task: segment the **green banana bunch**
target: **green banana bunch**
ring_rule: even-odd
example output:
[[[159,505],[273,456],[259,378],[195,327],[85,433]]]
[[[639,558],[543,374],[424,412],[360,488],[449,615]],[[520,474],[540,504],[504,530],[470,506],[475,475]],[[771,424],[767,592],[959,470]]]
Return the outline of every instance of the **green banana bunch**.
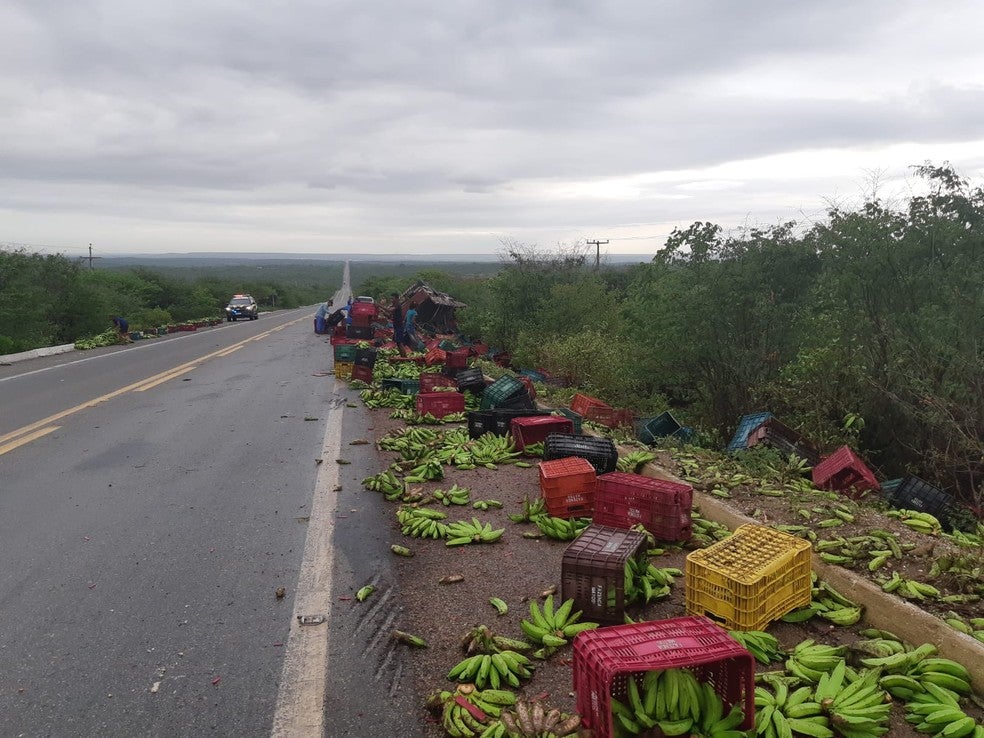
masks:
[[[495,469],[497,463],[513,463],[520,454],[515,448],[512,438],[507,436],[499,436],[492,434],[485,434],[472,442],[471,453],[474,464],[484,466],[491,469]]]
[[[844,657],[848,650],[846,646],[833,646],[822,644],[817,644],[813,639],[806,639],[796,646],[786,662],[786,670],[810,685],[817,683],[823,674],[831,671],[839,664],[843,663]]]
[[[538,497],[531,500],[525,496],[523,503],[523,513],[517,513],[509,514],[508,517],[512,522],[521,523],[531,522],[542,515],[546,514],[545,501],[542,497]]]
[[[618,471],[633,473],[638,473],[643,466],[657,458],[656,454],[648,451],[632,451],[618,458],[616,465]]]
[[[941,597],[941,593],[937,588],[927,584],[903,577],[896,570],[890,578],[883,578],[879,581],[884,592],[895,593],[904,598],[914,600],[937,599]]]
[[[922,660],[936,655],[938,649],[932,644],[924,644],[915,649],[883,657],[862,658],[860,663],[870,669],[881,669],[884,673],[893,674],[907,674]]]
[[[967,622],[956,613],[951,611],[945,614],[945,622],[952,628],[960,632],[971,636],[984,644],[984,618],[972,618]]]
[[[775,636],[762,631],[740,631],[728,630],[729,635],[748,651],[752,654],[759,663],[766,665],[783,660],[786,655]]]
[[[830,727],[829,718],[822,713],[822,706],[813,698],[813,689],[806,685],[790,693],[788,683],[781,678],[773,681],[774,693],[761,686],[755,687],[755,731],[757,735],[772,738],[788,737],[795,735],[809,736],[813,738],[833,738],[834,732]]]
[[[525,456],[533,456],[542,457],[544,453],[544,444],[542,441],[524,445],[525,446],[522,453]]]
[[[725,526],[709,520],[700,515],[698,511],[694,510],[691,514],[692,532],[692,536],[687,545],[692,548],[704,548],[709,546],[718,541],[726,539],[732,534],[730,529]]]
[[[522,652],[531,650],[532,646],[527,642],[494,634],[488,626],[478,625],[464,634],[461,639],[461,646],[466,655],[472,655],[478,653],[486,653],[490,654],[508,650]]]
[[[375,591],[376,587],[370,584],[364,586],[358,590],[355,597],[357,601],[362,602],[364,601]]]
[[[892,701],[879,685],[880,669],[869,669],[858,678],[846,685],[846,663],[840,662],[831,672],[823,674],[816,687],[814,698],[830,718],[831,725],[845,738],[864,738],[880,736],[888,731],[887,723]]]
[[[431,458],[410,470],[404,480],[408,483],[420,483],[443,479],[444,475],[443,467],[437,458]]]
[[[500,501],[492,499],[485,500],[478,500],[473,503],[473,508],[484,511],[494,508],[500,509],[504,506]]]
[[[610,705],[616,735],[640,735],[658,728],[662,736],[704,736],[716,738],[741,738],[747,734],[737,728],[744,720],[741,702],[737,703],[728,710],[710,683],[699,683],[691,672],[685,669],[670,668],[662,671],[647,671],[642,676],[628,675],[626,679],[626,702],[612,697]]]
[[[455,483],[452,487],[447,490],[434,490],[431,494],[434,498],[446,506],[453,505],[467,505],[470,501],[470,491],[468,488],[460,487]]]
[[[577,538],[590,524],[590,519],[578,518],[567,520],[543,514],[536,517],[533,521],[542,533],[552,539],[563,541],[571,541]]]
[[[368,408],[373,409],[385,407],[398,408],[413,408],[415,405],[415,399],[413,395],[404,394],[395,388],[390,388],[385,390],[369,389],[361,390],[360,397],[362,401]],[[374,378],[383,379],[378,369],[374,371]]]
[[[908,650],[903,643],[897,640],[885,638],[874,638],[859,641],[851,646],[851,650],[857,654],[862,658],[866,657],[883,658],[907,652]]]
[[[534,599],[530,601],[530,618],[521,620],[520,625],[525,634],[535,643],[540,644],[550,649],[561,647],[580,632],[597,628],[600,624],[591,622],[578,622],[583,612],[579,611],[573,612],[574,599],[565,600],[555,611],[552,593],[545,598],[542,611]]]
[[[451,547],[476,543],[493,543],[500,539],[505,529],[493,530],[491,523],[482,524],[476,517],[469,521],[457,521],[446,525],[446,546]]]
[[[501,684],[508,684],[517,689],[520,685],[520,679],[528,679],[533,676],[532,663],[528,657],[515,651],[507,650],[490,654],[484,653],[465,658],[448,672],[447,679],[473,683],[481,690],[488,684],[493,689],[498,689]]]
[[[388,501],[395,501],[401,499],[407,491],[407,486],[405,482],[397,477],[391,470],[387,470],[366,478],[362,480],[362,485],[370,490],[382,492],[385,497]]]
[[[379,440],[378,447],[382,450],[398,452],[406,459],[417,459],[424,453],[430,451],[438,439],[438,433],[430,429],[419,427],[407,427],[394,430]]]
[[[916,662],[907,675],[917,680],[924,690],[928,690],[931,685],[935,685],[958,695],[966,696],[971,694],[971,676],[968,670],[961,664],[950,659],[930,657],[926,657]]]
[[[939,519],[930,513],[918,511],[902,509],[903,510],[890,510],[886,512],[886,516],[895,518],[913,530],[925,534],[935,536],[941,535],[943,531]]]
[[[435,539],[446,538],[448,527],[444,522],[440,522],[448,517],[443,512],[422,508],[401,507],[397,512],[397,518],[401,526],[401,532],[405,535],[417,538],[430,538]]]
[[[442,691],[431,695],[427,702],[428,708],[440,717],[441,725],[447,733],[455,738],[473,738],[474,736],[485,735],[488,730],[500,724],[498,719],[504,708],[513,705],[516,701],[515,694],[510,691],[492,689],[478,690],[471,684],[460,684],[454,692]]]
[[[629,604],[642,600],[644,604],[649,604],[652,600],[665,598],[670,595],[672,585],[676,577],[683,576],[683,572],[677,568],[658,568],[645,560],[641,560],[635,557],[631,557],[626,560],[624,572],[624,603]],[[615,606],[615,593],[613,589],[609,594],[609,606]]]
[[[503,733],[494,733],[489,736],[483,734],[482,738],[499,738],[504,735],[510,738],[572,738],[577,735],[581,720],[580,716],[562,713],[557,707],[549,709],[539,700],[518,700],[511,710],[502,712],[500,720],[504,728]]]
[[[930,684],[926,691],[914,694],[906,703],[906,721],[913,725],[918,731],[948,738],[962,738],[969,735],[975,738],[984,738],[984,726],[979,725],[961,709],[957,695],[947,689]]]

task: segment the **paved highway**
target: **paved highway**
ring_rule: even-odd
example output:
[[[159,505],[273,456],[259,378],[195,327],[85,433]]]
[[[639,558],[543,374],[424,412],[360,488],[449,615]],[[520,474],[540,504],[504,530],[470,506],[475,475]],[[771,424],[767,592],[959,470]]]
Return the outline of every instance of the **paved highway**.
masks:
[[[359,490],[358,480],[377,469],[373,446],[348,446],[350,440],[370,434],[365,412],[350,406],[357,395],[331,376],[331,346],[312,331],[312,307],[116,348],[49,357],[0,368],[0,736],[414,735],[411,697],[399,688],[399,652],[385,636],[398,614],[382,503]],[[364,618],[338,603],[367,581],[376,581],[384,595]],[[322,625],[300,626],[298,615],[324,616]],[[347,280],[335,298],[347,297]]]

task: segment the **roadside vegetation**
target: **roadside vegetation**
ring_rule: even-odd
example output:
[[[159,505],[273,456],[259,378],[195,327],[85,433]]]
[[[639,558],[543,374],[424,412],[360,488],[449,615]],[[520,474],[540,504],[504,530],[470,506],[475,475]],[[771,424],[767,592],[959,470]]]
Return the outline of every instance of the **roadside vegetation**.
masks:
[[[854,208],[832,205],[824,217],[808,225],[791,222],[726,233],[720,226],[702,221],[675,231],[649,263],[595,270],[593,255],[577,245],[548,251],[524,244],[505,242],[501,270],[489,277],[430,271],[365,281],[358,290],[380,295],[405,286],[416,275],[470,305],[458,315],[462,332],[510,355],[513,367],[541,369],[610,403],[647,417],[669,409],[681,423],[697,428],[702,445],[722,447],[743,414],[767,410],[826,448],[851,443],[887,478],[914,473],[981,506],[984,447],[984,189],[971,186],[949,167],[919,166],[921,190],[903,202],[885,203],[873,198]]]
[[[136,265],[90,269],[62,255],[44,255],[18,250],[0,250],[0,355],[88,339],[106,331],[114,314],[126,317],[132,331],[149,330],[171,323],[220,316],[233,293],[251,293],[262,310],[296,307],[325,300],[341,283],[342,263],[285,263],[275,261],[239,266],[168,267],[165,263],[152,267]]]

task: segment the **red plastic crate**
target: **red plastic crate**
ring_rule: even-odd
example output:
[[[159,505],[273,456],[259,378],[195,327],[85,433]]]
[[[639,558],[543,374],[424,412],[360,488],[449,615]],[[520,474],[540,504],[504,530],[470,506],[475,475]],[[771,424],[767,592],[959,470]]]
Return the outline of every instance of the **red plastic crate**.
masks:
[[[371,384],[373,380],[373,368],[368,367],[356,364],[353,367],[351,374],[351,379],[363,381],[368,384]]]
[[[520,375],[517,377],[522,384],[523,384],[527,391],[531,400],[535,402],[536,398],[536,391],[532,379],[524,375]]]
[[[561,600],[574,599],[574,609],[584,612],[584,621],[622,624],[625,620],[626,601],[625,588],[625,568],[628,561],[634,559],[645,568],[647,560],[647,536],[641,532],[592,524],[565,548],[562,560]]]
[[[596,477],[593,523],[625,529],[641,523],[659,541],[682,542],[689,540],[692,533],[691,511],[693,490],[690,485],[646,477],[638,474],[619,472],[613,472]]]
[[[569,419],[557,416],[546,416],[518,417],[512,420],[510,426],[516,450],[523,451],[527,445],[544,441],[549,433],[573,433],[573,422]]]
[[[429,413],[438,418],[442,418],[449,414],[463,412],[465,407],[465,399],[463,394],[459,392],[434,392],[418,394],[416,398],[416,411],[421,415]]]
[[[434,338],[425,342],[425,346],[428,351],[439,348],[440,340],[442,340],[438,338]]]
[[[436,387],[458,387],[453,378],[440,374],[425,372],[420,374],[420,393],[432,393]]]
[[[432,366],[438,364],[444,364],[446,357],[446,352],[439,348],[432,348],[427,351],[423,362],[428,366]]]
[[[654,669],[687,668],[701,682],[709,682],[724,702],[726,712],[736,703],[744,704],[744,721],[740,729],[750,729],[754,724],[754,658],[721,628],[704,616],[690,616],[584,631],[576,636],[573,645],[573,684],[576,696],[576,710],[586,726],[594,731],[595,738],[614,738],[611,710],[611,697],[627,702],[627,676],[637,676]]]
[[[587,418],[589,408],[594,407],[611,408],[608,404],[590,396],[580,393],[576,393],[573,398],[570,405],[570,409]]]
[[[469,354],[476,356],[484,356],[489,353],[490,348],[488,345],[480,342],[475,342],[469,349]]]
[[[449,368],[462,369],[467,368],[468,350],[466,349],[459,349],[454,351],[446,352],[445,362],[445,366]]]
[[[358,339],[351,339],[344,336],[344,334],[340,335],[333,334],[330,338],[330,343],[332,346],[341,345],[354,345],[359,343],[361,341]]]
[[[592,515],[596,472],[591,463],[581,457],[567,457],[548,461],[539,462],[539,479],[541,491],[547,511],[554,517],[567,518],[581,516],[588,516]]]
[[[819,488],[839,491],[850,497],[854,498],[862,496],[866,491],[879,489],[880,485],[873,473],[851,448],[845,445],[837,450],[814,466],[812,470],[812,478],[814,485]]]

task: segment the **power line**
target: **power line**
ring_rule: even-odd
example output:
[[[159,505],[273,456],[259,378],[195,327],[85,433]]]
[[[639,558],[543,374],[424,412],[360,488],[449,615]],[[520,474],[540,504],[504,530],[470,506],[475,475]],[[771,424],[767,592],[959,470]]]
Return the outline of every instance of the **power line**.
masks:
[[[600,268],[600,245],[610,243],[607,239],[603,241],[597,240],[588,240],[585,242],[589,245],[596,245],[596,270]]]

